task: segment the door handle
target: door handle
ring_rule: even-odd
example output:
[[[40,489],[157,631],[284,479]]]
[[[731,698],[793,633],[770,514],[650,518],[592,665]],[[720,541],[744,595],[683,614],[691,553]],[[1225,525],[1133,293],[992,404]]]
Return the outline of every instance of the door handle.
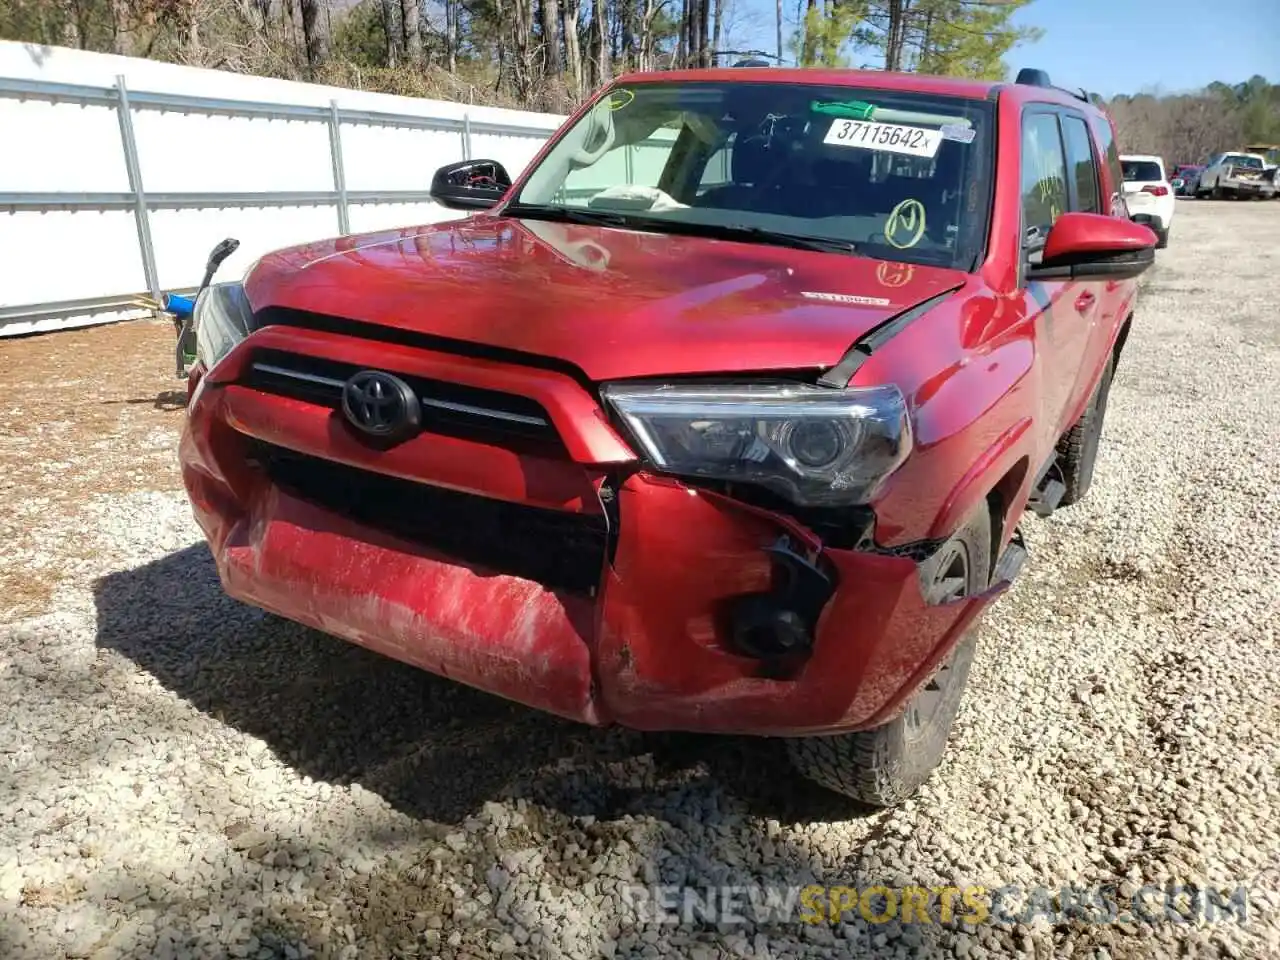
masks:
[[[1080,294],[1075,301],[1075,307],[1078,312],[1083,314],[1089,311],[1094,305],[1096,301],[1095,295],[1091,292],[1086,291]]]

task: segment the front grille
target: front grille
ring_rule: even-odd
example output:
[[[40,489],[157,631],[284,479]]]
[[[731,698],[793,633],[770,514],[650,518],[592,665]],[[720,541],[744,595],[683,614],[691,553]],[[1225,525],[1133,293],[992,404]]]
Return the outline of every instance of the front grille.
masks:
[[[523,396],[409,375],[389,370],[410,385],[417,395],[423,409],[423,429],[430,432],[462,436],[501,443],[513,440],[543,446],[560,446],[559,437],[546,411],[535,401]],[[241,383],[264,392],[286,396],[339,410],[345,381],[365,367],[330,359],[270,350],[259,350],[252,356]]]
[[[605,518],[506,502],[370,472],[252,440],[249,456],[262,466],[274,484],[305,501],[347,517],[372,528],[421,545],[454,560],[498,574],[506,574],[538,582],[551,589],[581,594],[594,594],[606,562],[608,534]]]

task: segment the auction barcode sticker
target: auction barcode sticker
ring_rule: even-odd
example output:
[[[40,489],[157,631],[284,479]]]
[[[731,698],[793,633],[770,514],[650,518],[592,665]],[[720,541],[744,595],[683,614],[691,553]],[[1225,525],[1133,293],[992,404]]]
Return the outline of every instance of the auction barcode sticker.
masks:
[[[942,138],[940,130],[905,125],[855,120],[839,119],[834,121],[824,139],[824,143],[930,158],[937,154]]]

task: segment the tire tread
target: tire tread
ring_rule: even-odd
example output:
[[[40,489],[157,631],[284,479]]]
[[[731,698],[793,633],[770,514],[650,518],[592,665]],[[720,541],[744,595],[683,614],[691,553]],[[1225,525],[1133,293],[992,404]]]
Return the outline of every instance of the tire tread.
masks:
[[[1105,416],[1106,402],[1114,372],[1114,357],[1110,357],[1107,363],[1084,412],[1076,423],[1063,435],[1058,444],[1058,462],[1066,489],[1058,504],[1059,508],[1069,506],[1081,500],[1087,493],[1091,485],[1094,465],[1100,440],[1101,422]]]
[[[786,742],[792,765],[806,778],[827,789],[873,807],[891,807],[910,797],[934,770],[945,752],[950,731],[959,706],[976,646],[976,630],[971,625],[970,632],[957,643],[944,695],[945,701],[933,723],[917,743],[907,743],[904,733],[905,722],[902,716],[873,729],[842,734],[791,738]],[[963,539],[970,554],[970,574],[969,595],[986,586],[991,572],[992,521],[985,502],[966,522],[955,536]],[[933,581],[927,560],[920,571],[923,582]]]

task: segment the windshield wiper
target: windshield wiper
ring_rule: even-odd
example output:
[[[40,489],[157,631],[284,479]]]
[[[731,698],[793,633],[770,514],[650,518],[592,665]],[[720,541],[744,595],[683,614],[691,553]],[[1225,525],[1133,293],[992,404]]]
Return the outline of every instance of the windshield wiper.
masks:
[[[851,241],[791,233],[753,226],[692,223],[681,223],[680,228],[685,232],[728,240],[769,244],[799,249],[827,252],[850,253],[856,252],[858,246]]]
[[[629,227],[634,225],[635,218],[623,213],[554,205],[511,203],[502,210],[503,214],[511,217],[603,226]],[[653,218],[643,218],[651,222]]]
[[[669,217],[549,205],[511,203],[502,212],[509,216],[667,233],[675,235],[697,236],[743,242],[769,244],[792,248],[826,252],[855,253],[858,247],[851,241],[789,233],[750,225],[709,223],[698,221],[679,220]]]

